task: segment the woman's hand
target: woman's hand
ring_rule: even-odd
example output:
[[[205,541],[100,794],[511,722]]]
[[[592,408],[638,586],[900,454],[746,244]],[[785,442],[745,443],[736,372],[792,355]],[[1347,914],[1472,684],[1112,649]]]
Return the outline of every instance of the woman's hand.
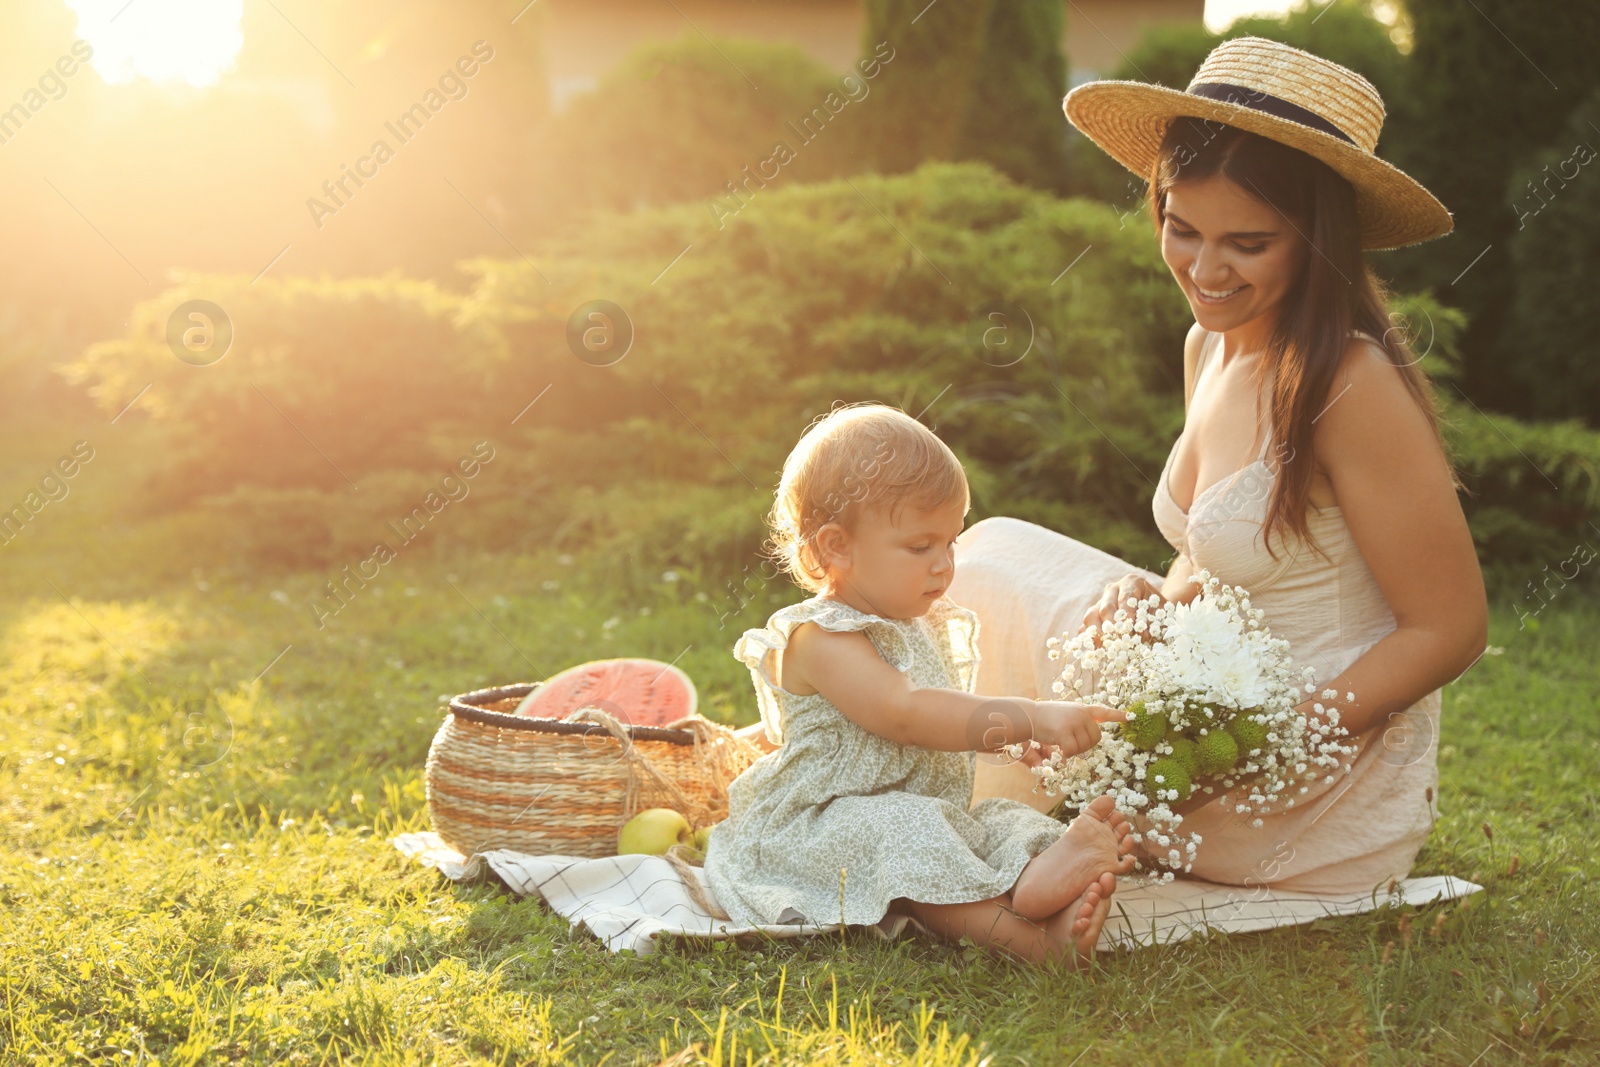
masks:
[[[1152,595],[1162,597],[1161,589],[1138,574],[1130,574],[1106,586],[1098,602],[1085,612],[1082,623],[1082,629],[1092,629],[1095,633],[1095,645],[1099,644],[1099,629],[1102,622],[1111,620],[1119,608],[1126,609],[1129,598],[1143,600]]]

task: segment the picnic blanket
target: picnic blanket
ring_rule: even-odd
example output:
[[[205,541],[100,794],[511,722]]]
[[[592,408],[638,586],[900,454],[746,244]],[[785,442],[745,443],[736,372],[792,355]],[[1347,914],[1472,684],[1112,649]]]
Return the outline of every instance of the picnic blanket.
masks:
[[[494,850],[465,857],[447,846],[432,831],[398,835],[392,842],[400,853],[460,883],[479,881],[493,874],[517,895],[537,896],[574,926],[585,927],[613,952],[632,950],[640,956],[653,953],[661,936],[727,939],[750,935],[786,938],[839,932],[839,924],[789,924],[742,926],[718,918],[696,903],[679,872],[665,858],[641,855],[582,858]],[[1102,952],[1183,941],[1207,930],[1238,933],[1309,923],[1323,917],[1360,914],[1383,907],[1458,899],[1480,891],[1482,887],[1447,875],[1410,878],[1369,893],[1332,896],[1218,885],[1190,879],[1142,886],[1132,879],[1122,879],[1097,947]],[[887,940],[901,936],[909,926],[924,930],[913,916],[892,913],[866,929]],[[702,879],[701,891],[712,903],[716,899]]]

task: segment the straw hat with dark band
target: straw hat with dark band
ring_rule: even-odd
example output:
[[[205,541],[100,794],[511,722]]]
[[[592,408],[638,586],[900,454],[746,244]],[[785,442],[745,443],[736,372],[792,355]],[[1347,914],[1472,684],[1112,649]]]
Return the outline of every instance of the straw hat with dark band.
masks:
[[[1187,116],[1233,126],[1286,144],[1326,163],[1355,187],[1364,249],[1391,249],[1448,234],[1454,225],[1448,210],[1422,185],[1374,154],[1386,110],[1376,89],[1360,75],[1314,55],[1268,39],[1245,37],[1226,41],[1211,51],[1184,92],[1157,85],[1127,81],[1095,81],[1074,88],[1065,98],[1064,111],[1071,122],[1111,156],[1145,180],[1151,179],[1159,148],[1173,118]]]

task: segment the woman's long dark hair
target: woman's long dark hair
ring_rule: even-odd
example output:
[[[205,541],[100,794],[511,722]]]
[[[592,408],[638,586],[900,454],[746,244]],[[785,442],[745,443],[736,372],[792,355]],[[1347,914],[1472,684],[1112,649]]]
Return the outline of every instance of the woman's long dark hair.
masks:
[[[1364,261],[1354,187],[1331,167],[1305,153],[1265,137],[1207,120],[1179,117],[1169,127],[1149,181],[1150,208],[1159,234],[1164,224],[1167,195],[1174,184],[1221,176],[1285,216],[1309,244],[1302,266],[1287,291],[1255,381],[1258,391],[1269,368],[1275,369],[1269,406],[1275,455],[1281,456],[1264,526],[1269,554],[1272,533],[1292,533],[1326,556],[1310,534],[1307,516],[1314,464],[1293,459],[1313,456],[1314,420],[1334,398],[1328,394],[1353,329],[1377,339],[1428,420],[1456,487],[1462,486],[1442,436],[1429,382],[1412,357],[1403,332],[1390,322],[1385,289]]]

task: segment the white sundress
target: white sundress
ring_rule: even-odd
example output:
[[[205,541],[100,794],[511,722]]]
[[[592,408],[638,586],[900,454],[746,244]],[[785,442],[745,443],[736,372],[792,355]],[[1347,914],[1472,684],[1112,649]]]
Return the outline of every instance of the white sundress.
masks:
[[[1016,800],[992,797],[971,805],[976,754],[903,745],[856,725],[823,696],[791,694],[771,683],[770,658],[784,649],[795,626],[812,621],[828,631],[863,631],[881,656],[919,688],[947,688],[971,692],[978,659],[976,615],[941,596],[921,619],[895,620],[865,613],[833,599],[817,597],[776,611],[765,628],[745,631],[733,654],[750,668],[766,733],[780,748],[755,762],[729,786],[729,816],[712,831],[704,865],[706,879],[731,919],[739,924],[810,923],[874,924],[887,915],[891,902],[902,897],[925,903],[960,903],[991,899],[1012,889],[1024,866],[1065,832],[1062,823]]]
[[[1364,893],[1408,875],[1439,813],[1437,755],[1443,693],[1437,688],[1355,739],[1360,748],[1349,774],[1324,776],[1312,782],[1295,807],[1273,807],[1257,828],[1218,798],[1185,816],[1183,829],[1202,836],[1192,875],[1218,884],[1260,886],[1314,893]],[[1313,666],[1319,686],[1329,684],[1398,624],[1339,507],[1309,508],[1307,526],[1329,556],[1321,557],[1299,538],[1288,537],[1273,559],[1264,546],[1263,529],[1276,471],[1265,435],[1255,462],[1198,492],[1185,513],[1172,498],[1168,483],[1175,442],[1155,488],[1152,517],[1171,547],[1227,583],[1244,586],[1274,634],[1289,641],[1297,664]],[[1099,599],[1105,584],[1136,572],[1159,587],[1165,576],[1140,569],[1075,539],[1018,519],[988,518],[969,527],[957,542],[955,575],[948,594],[977,612],[983,626],[984,665],[977,691],[1022,695],[1047,694],[1062,665],[1049,659],[1046,638],[1078,631],[1084,611]],[[1037,780],[1014,766],[980,777],[978,793],[1027,796]],[[1202,348],[1195,374],[1196,393],[1219,335],[1210,334]]]

